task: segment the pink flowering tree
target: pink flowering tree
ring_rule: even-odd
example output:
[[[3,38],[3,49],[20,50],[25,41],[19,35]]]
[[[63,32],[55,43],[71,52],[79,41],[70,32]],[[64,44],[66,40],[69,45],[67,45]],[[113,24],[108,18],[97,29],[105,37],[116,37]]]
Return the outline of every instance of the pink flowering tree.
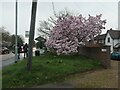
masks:
[[[104,24],[105,26],[106,20],[101,20],[101,18],[102,14],[94,16],[89,16],[87,19],[85,18],[81,15],[77,16],[69,15],[63,15],[57,18],[56,22],[52,29],[50,31],[50,36],[46,43],[47,48],[55,50],[55,52],[58,54],[56,55],[65,54],[77,53],[78,51],[78,49],[77,49],[80,45],[81,43],[84,44],[90,40],[94,40],[94,37],[100,34],[103,28],[104,29],[105,29]]]

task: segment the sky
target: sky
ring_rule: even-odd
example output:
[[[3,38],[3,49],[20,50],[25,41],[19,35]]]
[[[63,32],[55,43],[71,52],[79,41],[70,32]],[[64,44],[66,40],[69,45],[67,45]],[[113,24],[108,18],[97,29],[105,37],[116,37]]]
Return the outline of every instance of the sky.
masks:
[[[99,0],[97,1],[93,0],[89,0],[89,3],[88,0],[74,0],[74,2],[70,0],[64,1],[66,0],[59,1],[61,0],[54,1],[56,0],[46,0],[42,1],[38,0],[37,9],[36,19],[35,34],[35,38],[38,37],[38,32],[37,30],[39,26],[39,21],[42,20],[46,20],[51,16],[53,16],[53,13],[52,2],[49,1],[53,1],[54,3],[55,11],[58,12],[62,10],[65,10],[65,8],[70,11],[78,14],[82,14],[84,17],[88,17],[89,14],[93,16],[95,16],[99,14],[102,14],[102,19],[106,19],[107,21],[106,26],[105,24],[106,29],[102,31],[102,33],[106,33],[107,30],[111,28],[116,29],[118,28],[118,0]],[[3,12],[1,13],[0,14],[0,27],[3,26],[7,29],[6,30],[10,32],[10,34],[15,34],[15,0],[0,0],[0,12]],[[31,10],[32,4],[31,0],[18,0],[18,35],[23,35],[24,38],[25,36],[25,31],[29,31],[30,29]]]

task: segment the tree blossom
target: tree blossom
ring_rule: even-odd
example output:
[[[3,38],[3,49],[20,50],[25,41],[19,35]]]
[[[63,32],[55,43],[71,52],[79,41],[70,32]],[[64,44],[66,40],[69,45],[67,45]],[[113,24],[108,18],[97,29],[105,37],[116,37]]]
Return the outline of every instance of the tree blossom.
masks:
[[[101,20],[101,18],[102,14],[99,15],[93,16],[91,16],[89,15],[88,19],[84,18],[82,15],[76,16],[69,15],[65,15],[58,17],[57,21],[56,19],[56,23],[55,25],[50,31],[50,36],[46,43],[46,46],[49,48],[51,48],[55,50],[58,55],[62,54],[66,54],[77,53],[78,51],[77,49],[80,45],[80,43],[84,43],[84,44],[90,40],[94,40],[94,37],[100,34],[102,29],[105,29],[104,24],[105,26],[106,20]]]

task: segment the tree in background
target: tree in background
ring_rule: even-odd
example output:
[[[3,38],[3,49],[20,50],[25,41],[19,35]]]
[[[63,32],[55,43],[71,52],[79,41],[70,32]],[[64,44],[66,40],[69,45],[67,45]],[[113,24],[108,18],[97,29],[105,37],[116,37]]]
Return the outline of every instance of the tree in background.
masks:
[[[0,41],[6,42],[10,42],[10,34],[7,30],[6,32],[6,28],[3,26],[1,27],[0,28],[0,38],[1,36]]]
[[[78,48],[82,42],[83,45],[84,44],[90,40],[94,40],[94,37],[100,34],[102,29],[105,29],[104,24],[105,26],[106,20],[101,20],[101,18],[102,14],[94,16],[89,15],[88,19],[85,18],[81,15],[78,16],[66,14],[62,14],[61,16],[57,17],[57,18],[54,22],[54,26],[50,29],[50,33],[49,36],[50,36],[46,43],[46,46],[50,49],[56,50],[55,51],[58,55],[63,54],[67,54],[76,53],[78,52]]]
[[[13,47],[15,44],[15,35],[11,35],[6,29],[3,25],[1,28],[0,26],[0,42],[2,43],[0,43],[4,48],[4,46],[10,48],[8,49],[13,49]],[[23,46],[24,40],[24,39],[22,35],[17,35],[18,44],[19,42],[21,46],[22,44]]]
[[[18,35],[17,36],[17,42],[21,45],[23,45],[24,41],[24,38],[22,36]],[[15,34],[11,35],[11,44],[12,46],[15,45],[15,35],[13,35]]]
[[[10,42],[11,37],[9,32],[8,32],[4,26],[0,27],[0,46],[1,46],[5,47],[3,46],[9,47],[11,44],[11,40]]]

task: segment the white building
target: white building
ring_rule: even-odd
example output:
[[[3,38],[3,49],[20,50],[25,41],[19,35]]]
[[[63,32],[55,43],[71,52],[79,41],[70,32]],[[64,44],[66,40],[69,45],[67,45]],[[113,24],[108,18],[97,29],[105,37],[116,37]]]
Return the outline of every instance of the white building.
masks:
[[[119,51],[120,49],[120,30],[115,30],[109,29],[111,30],[108,30],[106,34],[98,35],[100,36],[95,37],[95,41],[104,45],[109,45],[111,48],[111,52],[113,52],[115,50]]]

